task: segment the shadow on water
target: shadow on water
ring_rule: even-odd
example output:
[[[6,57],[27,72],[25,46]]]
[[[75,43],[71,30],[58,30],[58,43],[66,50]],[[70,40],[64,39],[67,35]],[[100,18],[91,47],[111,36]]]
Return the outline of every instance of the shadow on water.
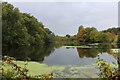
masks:
[[[77,48],[77,51],[80,58],[85,58],[83,57],[91,58],[95,58],[100,52],[96,49],[95,48],[89,49]]]
[[[36,46],[24,47],[17,47],[19,48],[13,47],[3,47],[3,55],[7,55],[13,57],[14,57],[18,60],[22,60],[23,61],[27,59],[28,58],[30,58],[32,62],[33,61],[41,62],[48,64],[46,65],[52,64],[52,66],[59,64],[62,66],[62,65],[66,66],[63,64],[69,65],[67,64],[72,65],[74,66],[69,67],[71,66],[66,67],[62,71],[62,69],[58,71],[54,70],[53,71],[54,74],[58,74],[57,73],[62,74],[60,75],[64,74],[72,76],[74,74],[79,76],[81,75],[82,77],[85,76],[89,77],[95,74],[98,74],[94,68],[95,67],[89,66],[85,66],[88,65],[89,65],[96,60],[97,60],[98,55],[100,55],[100,54],[104,56],[104,53],[109,54],[107,55],[109,60],[112,59],[109,55],[113,56],[114,57],[119,61],[119,57],[118,59],[116,58],[114,53],[110,50],[113,49],[118,49],[117,45],[105,44],[101,44],[96,47],[98,48],[92,47],[94,48],[81,48],[73,47],[75,48],[71,47],[73,48],[66,47],[66,48],[61,45],[62,44],[56,45],[51,45],[53,44],[45,46],[41,46],[35,47]],[[69,73],[66,73],[66,70],[70,70],[68,71],[67,72]],[[81,67],[79,66],[83,66],[86,68]],[[106,55],[105,58],[107,58]],[[54,72],[58,72],[56,73]],[[58,77],[60,77],[59,75]],[[51,63],[52,62],[54,63]]]
[[[45,57],[50,55],[54,50],[54,47],[52,43],[51,45],[43,46],[32,46],[24,47],[26,46],[22,47],[3,47],[3,57],[5,55],[13,57],[17,59],[18,60],[22,60],[23,61],[28,59],[28,58],[32,61],[34,61],[43,62]]]
[[[112,55],[111,50],[113,48],[117,48],[117,45],[105,44],[101,44],[96,47],[98,48],[92,47],[94,48],[86,48],[88,49],[82,48],[76,48],[79,56],[81,58],[87,57],[88,58],[95,58],[99,55],[97,54],[107,53],[111,55]],[[68,48],[67,47],[67,49],[68,49]]]
[[[14,57],[18,60],[24,61],[25,60],[28,58],[32,59],[30,60],[33,61],[41,62],[42,63],[43,61],[47,63],[48,64],[53,64],[51,63],[58,64],[68,64],[68,62],[71,64],[75,62],[76,62],[77,65],[77,61],[79,63],[81,59],[83,60],[84,58],[84,62],[88,63],[85,61],[90,59],[89,58],[93,59],[91,60],[97,60],[93,58],[97,58],[98,56],[98,54],[107,53],[113,56],[114,54],[111,53],[110,49],[114,48],[118,48],[117,47],[116,45],[106,44],[101,44],[96,47],[98,48],[87,48],[89,49],[79,48],[76,47],[72,48],[66,47],[66,50],[63,46],[62,48],[63,45],[59,44],[49,44],[51,45],[43,46],[36,46],[20,47],[3,47],[3,56],[5,55],[9,56]],[[63,56],[61,57],[66,59],[62,59],[62,61],[60,56]],[[61,61],[57,61],[59,60],[59,56]],[[79,56],[79,60],[78,58],[77,56]],[[72,61],[70,60],[74,60],[74,62]],[[78,55],[75,54],[78,53]],[[68,54],[69,52],[69,56]],[[45,58],[46,56],[46,60]],[[82,62],[81,64],[83,64]],[[52,54],[53,53],[55,54]],[[73,56],[75,57],[72,57]],[[74,59],[71,59],[72,58]],[[89,59],[86,59],[87,58]]]

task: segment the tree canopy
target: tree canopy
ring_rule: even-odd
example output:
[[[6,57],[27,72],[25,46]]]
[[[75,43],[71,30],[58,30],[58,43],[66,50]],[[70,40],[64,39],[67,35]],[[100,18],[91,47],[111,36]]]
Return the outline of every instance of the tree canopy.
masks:
[[[90,27],[84,28],[83,26],[79,26],[77,36],[77,41],[81,43],[90,43],[103,42],[101,43],[105,42],[104,43],[108,42],[106,43],[110,42],[114,42],[116,36],[115,33],[111,32],[105,32],[99,31],[95,28],[94,27]]]
[[[2,2],[2,26],[3,24],[2,29],[3,44],[8,45],[20,45],[18,46],[25,45],[42,45],[47,43],[50,42],[54,35],[54,33],[47,28],[44,28],[44,25],[40,22],[33,16],[29,15],[31,14],[25,13],[21,13],[18,8],[16,8],[12,5],[6,2]]]

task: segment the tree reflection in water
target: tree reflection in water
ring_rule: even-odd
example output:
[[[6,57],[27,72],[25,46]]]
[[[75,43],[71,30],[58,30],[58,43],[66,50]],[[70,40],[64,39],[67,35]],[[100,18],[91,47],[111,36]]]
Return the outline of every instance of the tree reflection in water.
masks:
[[[12,47],[3,47],[3,56],[6,55],[16,58],[18,60],[23,60],[23,61],[28,59],[29,57],[31,61],[35,61],[42,62],[44,61],[44,57],[48,56],[54,51],[54,47],[52,43],[51,45],[43,46],[35,46],[21,47],[16,47],[18,48],[14,47],[10,48]]]
[[[80,58],[84,58],[85,57],[90,58],[94,58],[98,56],[98,54],[100,54],[101,52],[101,54],[106,52],[111,55],[110,50],[113,48],[117,48],[117,46],[116,45],[106,44],[101,44],[96,47],[98,48],[92,47],[94,48],[86,48],[88,49],[82,48],[77,48],[77,51]]]

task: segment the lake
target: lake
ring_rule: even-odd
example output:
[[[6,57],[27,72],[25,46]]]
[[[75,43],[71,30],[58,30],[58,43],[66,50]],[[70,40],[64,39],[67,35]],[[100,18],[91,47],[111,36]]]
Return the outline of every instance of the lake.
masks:
[[[69,71],[74,70],[80,71],[75,75],[79,75],[80,78],[80,74],[84,72],[85,75],[81,75],[82,77],[97,77],[96,74],[98,74],[98,71],[91,72],[93,71],[90,70],[97,70],[97,69],[94,65],[96,60],[101,59],[103,59],[107,61],[108,62],[115,62],[116,64],[116,58],[114,53],[112,53],[111,49],[117,49],[116,45],[102,44],[98,46],[97,47],[87,48],[71,47],[67,47],[63,45],[51,45],[35,47],[31,46],[32,47],[21,47],[17,48],[9,47],[9,48],[7,47],[3,48],[3,55],[7,55],[13,57],[15,57],[17,60],[22,61],[30,59],[30,61],[33,61],[38,63],[47,65],[49,67],[57,66],[56,69],[51,70],[50,72],[57,74],[56,78],[57,77],[66,77],[66,76],[61,76],[60,74],[68,75],[69,73],[69,76],[67,76],[68,78],[71,75],[74,75]],[[64,69],[58,71],[57,68],[62,66],[63,67],[64,65]],[[85,67],[90,67],[87,69],[83,67]],[[85,76],[86,75],[87,72],[88,74],[89,75]],[[82,66],[83,69],[81,69]],[[88,72],[89,69],[89,74]],[[79,76],[74,76],[77,77]],[[78,68],[79,66],[80,68]],[[85,70],[86,72],[85,74]],[[81,70],[78,70],[79,69]],[[49,70],[48,71],[49,73]]]

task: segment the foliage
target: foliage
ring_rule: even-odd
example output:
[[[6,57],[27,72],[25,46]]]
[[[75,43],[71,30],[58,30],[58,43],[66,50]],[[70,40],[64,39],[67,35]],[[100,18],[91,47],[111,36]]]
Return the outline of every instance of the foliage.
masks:
[[[72,35],[67,34],[66,36],[60,36],[56,35],[55,38],[56,43],[64,45],[76,45],[76,35],[70,36]]]
[[[60,36],[56,35],[55,37],[55,41],[60,43],[61,42],[66,44],[66,42],[69,46],[69,43],[72,43],[72,45],[78,45],[82,44],[82,45],[86,44],[95,43],[115,43],[120,40],[117,39],[117,36],[119,39],[118,32],[116,36],[116,33],[107,31],[107,32],[102,31],[98,31],[96,28],[92,27],[88,27],[84,28],[83,26],[79,26],[78,31],[78,33],[77,34],[72,36],[68,34],[65,35],[67,36]]]
[[[105,60],[101,59],[99,60],[96,61],[96,62],[98,65],[99,70],[100,68],[100,72],[99,77],[101,78],[105,78],[113,80],[114,79],[115,80],[119,80],[120,76],[118,72],[118,69],[115,67],[111,67],[110,63],[107,63]],[[113,65],[117,66],[117,64],[115,62]]]
[[[19,66],[15,63],[12,61],[16,59],[13,58],[8,56],[4,56],[3,60],[3,64],[1,65],[5,66],[7,64],[13,68],[10,70],[11,69],[5,70],[3,68],[2,73],[2,78],[3,80],[10,79],[10,80],[17,79],[21,80],[25,79],[29,79],[42,78],[52,78],[52,75],[54,74],[50,73],[46,73],[39,75],[34,75],[36,76],[29,75],[27,74],[29,70],[28,71],[27,66],[28,62],[25,63],[25,67],[23,68]]]
[[[68,34],[65,36],[68,38],[70,38],[70,35]]]
[[[2,34],[3,44],[6,45],[15,45],[19,46],[26,45],[43,45],[49,43],[47,42],[52,42],[50,41],[54,39],[52,39],[54,35],[55,34],[51,32],[48,28],[44,28],[44,25],[40,22],[38,22],[38,21],[35,17],[30,15],[30,14],[25,13],[21,13],[18,8],[14,8],[14,6],[6,2],[2,2],[2,18],[3,24],[2,28],[3,30],[2,32],[3,36]]]
[[[95,42],[96,36],[97,38],[98,31],[93,27],[90,28],[89,26],[88,28],[84,28],[80,29],[79,30],[77,34],[77,41],[80,42],[85,43],[90,42],[88,43]]]
[[[120,27],[118,30],[119,32],[117,38],[117,43],[119,49],[120,47]]]
[[[112,27],[114,28],[110,28],[106,30],[103,30],[103,32],[108,32],[113,33],[117,35],[118,35],[119,31],[120,28],[118,28],[120,27],[116,28]]]
[[[105,33],[101,31],[99,31],[95,28],[93,27],[89,27],[85,28],[82,26],[80,26],[78,30],[77,37],[77,41],[80,43],[97,43],[95,42],[100,43],[100,42],[103,43],[107,43],[105,42],[109,43],[114,42],[116,35],[113,33],[109,32]]]

